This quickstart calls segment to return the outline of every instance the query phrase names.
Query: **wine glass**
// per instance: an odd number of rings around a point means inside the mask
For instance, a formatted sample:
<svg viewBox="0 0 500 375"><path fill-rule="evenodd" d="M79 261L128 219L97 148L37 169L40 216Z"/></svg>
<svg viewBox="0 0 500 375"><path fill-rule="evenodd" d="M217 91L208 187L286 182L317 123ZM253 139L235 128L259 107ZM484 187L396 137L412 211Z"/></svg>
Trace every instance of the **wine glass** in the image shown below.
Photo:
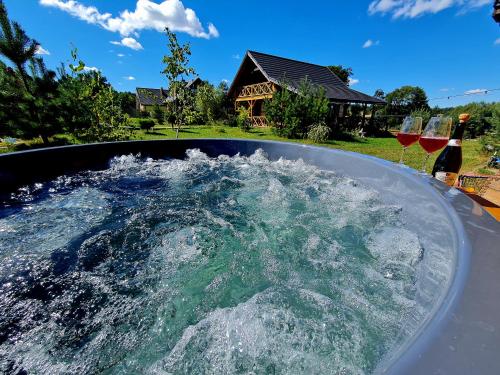
<svg viewBox="0 0 500 375"><path fill-rule="evenodd" d="M397 134L397 140L403 147L399 163L402 165L405 152L407 148L418 141L420 137L422 125L422 117L415 117L407 116L404 120L400 130Z"/></svg>
<svg viewBox="0 0 500 375"><path fill-rule="evenodd" d="M449 117L436 116L431 118L422 133L419 139L420 146L427 152L422 168L422 173L426 174L427 161L432 153L446 146L449 140L452 123L452 119Z"/></svg>

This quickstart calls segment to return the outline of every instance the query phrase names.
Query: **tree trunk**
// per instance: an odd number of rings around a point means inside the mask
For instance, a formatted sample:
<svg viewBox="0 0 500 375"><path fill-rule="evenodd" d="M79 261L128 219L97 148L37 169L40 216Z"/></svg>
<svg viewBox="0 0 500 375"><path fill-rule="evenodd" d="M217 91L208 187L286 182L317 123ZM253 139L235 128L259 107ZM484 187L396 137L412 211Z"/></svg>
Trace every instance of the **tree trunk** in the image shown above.
<svg viewBox="0 0 500 375"><path fill-rule="evenodd" d="M19 64L16 64L17 69L22 81L25 88L28 93L31 94L26 75L24 69L23 65Z"/></svg>

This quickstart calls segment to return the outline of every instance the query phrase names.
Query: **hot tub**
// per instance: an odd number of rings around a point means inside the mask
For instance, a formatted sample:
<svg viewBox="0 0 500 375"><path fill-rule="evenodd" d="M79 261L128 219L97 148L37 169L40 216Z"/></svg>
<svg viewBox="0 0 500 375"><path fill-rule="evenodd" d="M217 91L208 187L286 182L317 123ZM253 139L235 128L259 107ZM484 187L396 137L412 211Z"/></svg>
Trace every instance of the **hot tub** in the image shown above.
<svg viewBox="0 0 500 375"><path fill-rule="evenodd" d="M369 235L368 243L379 251L390 255L376 277L371 271L362 275L377 278L373 285L383 279L398 279L391 258L400 256L392 249L399 246L397 239L404 241L412 235L418 251L409 262L416 277L411 292L413 304L405 311L404 320L390 350L374 349L381 354L366 368L375 373L497 374L500 370L498 363L500 316L498 312L500 283L499 224L477 204L461 193L429 178L420 176L412 170L373 157L317 147L277 142L233 140L165 140L108 143L62 147L0 155L0 191L5 203L13 192L19 193L18 188L28 186L27 190L37 190L36 186L63 176L69 177L86 170L107 170L112 157L122 156L111 167L119 169L121 164L130 162L127 155L140 155L139 160L185 159L187 150L199 150L203 158L217 158L219 164L227 161L220 155L239 156L237 168L258 167L264 168L277 161L303 161L299 168L304 178L319 171L322 181L338 179L343 182L327 192L334 194L337 189L341 201L376 205L375 210L385 229L379 231L391 240L384 249L376 246L386 237ZM214 326L220 327L219 316L246 323L243 312L248 312L248 304L240 311L219 309L201 322L194 320L188 324L166 361L156 363L149 371L186 368L172 365L175 361L183 363L178 354L188 345L179 342L195 341ZM342 294L340 301L349 304L349 312L366 309L369 304L354 293ZM219 349L218 356L226 352L243 353L257 341L245 341L240 334L232 347L226 350L210 347L210 354ZM301 288L300 276L296 285L302 297L305 293L313 306L326 304L324 297ZM278 316L268 320L279 322L278 330L300 331L295 321ZM84 255L83 271L88 271L102 255L92 251ZM251 295L244 297L253 307L277 298L277 294L266 294L256 302ZM292 372L328 372L293 363ZM23 337L8 336L6 331L1 333L15 344L16 340L21 340L16 350L23 354ZM44 303L50 297L44 297L47 292L42 284L34 298ZM399 216L403 212L402 218L394 221L394 227L402 233L387 233L391 226L391 215ZM346 373L359 373L364 368L344 366L338 367ZM278 174L297 166L280 162ZM227 178L223 184L229 191L239 182ZM230 342L239 329L233 327L226 337ZM322 268L327 260L313 258L312 262ZM4 370L19 370L16 364L4 364ZM352 337L353 348L366 338ZM33 329L30 344L36 343L36 323ZM90 194L83 199L97 200L106 198ZM307 247L318 242L317 237L309 237ZM280 372L280 367L267 366L264 370ZM286 195L272 197L277 205ZM203 159L200 165L211 165L213 160ZM162 168L150 160L148 168ZM382 317L379 324L389 324L387 317ZM295 346L292 355L301 356ZM367 199L356 196L368 192ZM321 340L321 333L310 340ZM343 236L350 236L350 232L338 232ZM282 181L285 185L289 177L285 175ZM243 361L243 371L249 371ZM44 367L51 370L64 367ZM191 154L191 158L197 159L198 154ZM139 164L135 173L144 167ZM256 315L268 314L259 310ZM70 262L62 259L57 264ZM4 323L4 331L10 326ZM92 211L89 215L100 215ZM309 170L305 166L317 168Z"/></svg>

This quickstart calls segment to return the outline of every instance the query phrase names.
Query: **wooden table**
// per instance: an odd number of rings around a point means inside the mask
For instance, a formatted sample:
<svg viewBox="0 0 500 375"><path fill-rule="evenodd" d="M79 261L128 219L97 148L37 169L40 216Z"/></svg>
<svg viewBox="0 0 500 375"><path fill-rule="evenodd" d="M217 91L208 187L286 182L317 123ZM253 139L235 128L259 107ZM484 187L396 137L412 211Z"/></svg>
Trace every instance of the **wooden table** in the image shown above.
<svg viewBox="0 0 500 375"><path fill-rule="evenodd" d="M460 190L464 193L469 197L478 203L488 212L498 221L500 221L500 206L499 206L492 202L474 193L468 192L463 189L459 188L458 189Z"/></svg>

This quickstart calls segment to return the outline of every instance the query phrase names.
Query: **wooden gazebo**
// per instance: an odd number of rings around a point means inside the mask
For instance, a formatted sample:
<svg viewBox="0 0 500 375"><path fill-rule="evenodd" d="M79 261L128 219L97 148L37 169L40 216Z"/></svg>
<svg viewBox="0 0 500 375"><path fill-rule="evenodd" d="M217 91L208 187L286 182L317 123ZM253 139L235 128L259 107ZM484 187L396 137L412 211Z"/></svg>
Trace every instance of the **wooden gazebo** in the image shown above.
<svg viewBox="0 0 500 375"><path fill-rule="evenodd" d="M250 118L254 126L266 126L267 122L263 108L264 100L271 98L277 90L282 89L279 84L285 79L287 83L287 88L295 92L298 88L302 80L307 77L313 84L323 87L327 97L335 108L342 108L344 104L357 103L364 105L387 104L384 100L353 90L342 81L332 72L327 67L280 57L253 51L247 51L242 63L230 88L228 94L233 99L236 108L242 105L249 109Z"/></svg>

